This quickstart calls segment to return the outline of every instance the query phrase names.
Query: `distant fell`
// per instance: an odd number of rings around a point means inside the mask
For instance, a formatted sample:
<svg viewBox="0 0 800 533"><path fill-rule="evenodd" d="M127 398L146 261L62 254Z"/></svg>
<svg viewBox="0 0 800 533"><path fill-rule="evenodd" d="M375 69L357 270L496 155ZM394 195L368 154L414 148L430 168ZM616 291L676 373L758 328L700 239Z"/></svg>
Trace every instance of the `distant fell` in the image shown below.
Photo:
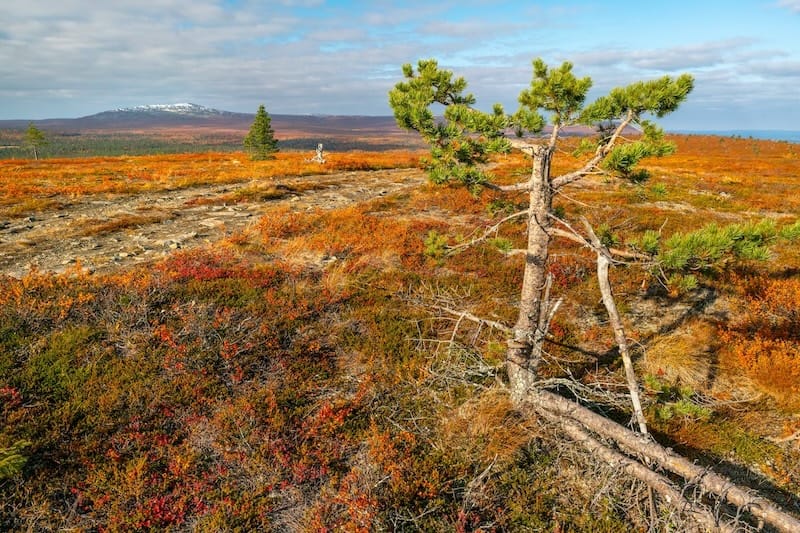
<svg viewBox="0 0 800 533"><path fill-rule="evenodd" d="M149 104L108 110L82 117L70 119L48 119L32 121L39 127L51 133L162 133L166 131L187 130L214 132L247 132L254 118L254 113L240 113L216 109L193 103ZM343 135L349 137L410 136L399 128L392 116L333 115L291 115L270 113L277 138L337 137ZM0 129L22 129L28 126L28 120L0 120Z"/></svg>
<svg viewBox="0 0 800 533"><path fill-rule="evenodd" d="M113 109L78 118L33 120L35 125L50 135L75 138L85 135L104 137L122 135L149 136L166 139L180 139L190 143L201 141L216 146L219 142L238 145L253 123L254 113L241 113L216 109L193 103L176 103L172 104L150 104ZM276 138L289 147L306 149L322 142L331 147L356 146L399 146L419 148L423 146L417 134L399 128L393 116L346 115L294 115L270 113ZM572 126L564 129L566 136L591 136L597 131L588 126ZM0 120L0 130L24 130L30 121L26 120ZM547 127L541 135L550 135ZM632 128L627 134L637 134ZM506 134L512 137L513 131Z"/></svg>

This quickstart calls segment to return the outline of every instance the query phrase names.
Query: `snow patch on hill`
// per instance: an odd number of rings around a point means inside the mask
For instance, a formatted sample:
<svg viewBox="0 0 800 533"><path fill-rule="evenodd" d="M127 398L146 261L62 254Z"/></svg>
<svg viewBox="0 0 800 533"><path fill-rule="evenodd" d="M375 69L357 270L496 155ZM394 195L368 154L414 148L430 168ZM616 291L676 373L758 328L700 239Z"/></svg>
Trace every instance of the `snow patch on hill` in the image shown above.
<svg viewBox="0 0 800 533"><path fill-rule="evenodd" d="M152 104L123 108L119 108L115 110L116 112L127 113L141 113L154 114L167 113L179 115L196 116L202 116L221 115L226 114L226 112L192 103L176 103L174 104Z"/></svg>

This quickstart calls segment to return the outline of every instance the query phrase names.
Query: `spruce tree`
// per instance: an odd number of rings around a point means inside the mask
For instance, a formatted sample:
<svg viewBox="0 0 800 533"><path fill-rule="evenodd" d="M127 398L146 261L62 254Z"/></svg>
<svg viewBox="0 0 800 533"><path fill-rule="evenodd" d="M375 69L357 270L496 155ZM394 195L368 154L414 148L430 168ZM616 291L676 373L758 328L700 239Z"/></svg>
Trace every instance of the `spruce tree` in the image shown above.
<svg viewBox="0 0 800 533"><path fill-rule="evenodd" d="M253 160L261 160L272 159L274 153L278 151L277 141L274 137L274 131L271 126L271 117L266 111L263 103L258 109L253 123L248 133L244 139L244 145Z"/></svg>

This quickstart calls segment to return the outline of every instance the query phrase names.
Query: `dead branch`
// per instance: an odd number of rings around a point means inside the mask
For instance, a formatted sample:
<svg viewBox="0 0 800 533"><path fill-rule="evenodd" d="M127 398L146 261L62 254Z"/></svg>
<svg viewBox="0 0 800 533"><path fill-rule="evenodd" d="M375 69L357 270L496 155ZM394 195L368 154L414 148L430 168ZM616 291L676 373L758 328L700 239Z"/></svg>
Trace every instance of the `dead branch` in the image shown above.
<svg viewBox="0 0 800 533"><path fill-rule="evenodd" d="M477 237L466 243L447 248L447 255L452 255L482 242L489 238L492 234L496 233L501 225L511 220L528 214L528 210L524 210L505 217L497 223L485 230L481 236Z"/></svg>
<svg viewBox="0 0 800 533"><path fill-rule="evenodd" d="M591 249L592 245L589 241L576 232L564 221L560 219L555 219L561 224L569 228L569 232L558 228L551 228L548 230L551 235L565 238ZM640 253L614 248L609 248L609 252L613 255L621 258L642 261L650 261L652 257Z"/></svg>
<svg viewBox="0 0 800 533"><path fill-rule="evenodd" d="M517 149L533 157L534 145L525 140L518 138L508 138L506 139L512 147Z"/></svg>
<svg viewBox="0 0 800 533"><path fill-rule="evenodd" d="M800 531L800 520L788 514L766 499L756 495L750 490L735 484L730 480L690 461L655 442L646 436L631 431L611 420L595 413L583 406L548 391L540 390L530 395L528 402L535 412L548 419L556 414L559 422L565 418L578 422L590 430L616 443L624 450L651 460L656 465L682 477L707 492L715 494L722 499L770 525L780 532L793 533Z"/></svg>
<svg viewBox="0 0 800 533"><path fill-rule="evenodd" d="M599 457L616 468L622 470L643 482L649 487L662 496L665 502L688 515L707 531L734 532L735 528L728 524L717 520L711 511L701 504L694 503L684 498L679 489L667 478L655 472L641 463L614 450L593 437L585 429L575 422L546 411L539 411L542 417L557 425L573 440L581 444L594 456Z"/></svg>
<svg viewBox="0 0 800 533"><path fill-rule="evenodd" d="M589 240L596 254L598 283L604 305L608 313L609 319L624 367L626 379L635 416L641 433L648 434L647 426L642 407L639 394L639 387L628 348L627 337L615 301L609 277L609 269L612 261L610 252L601 242L593 230L587 219L582 218L583 224L589 236Z"/></svg>
<svg viewBox="0 0 800 533"><path fill-rule="evenodd" d="M482 325L482 323L505 333L511 333L511 328L499 322L485 319L463 310L456 310L438 305L431 305L430 307L459 317L459 321L464 318Z"/></svg>
<svg viewBox="0 0 800 533"><path fill-rule="evenodd" d="M793 434L786 437L767 437L767 440L778 444L783 443L789 442L795 440L800 440L800 429Z"/></svg>

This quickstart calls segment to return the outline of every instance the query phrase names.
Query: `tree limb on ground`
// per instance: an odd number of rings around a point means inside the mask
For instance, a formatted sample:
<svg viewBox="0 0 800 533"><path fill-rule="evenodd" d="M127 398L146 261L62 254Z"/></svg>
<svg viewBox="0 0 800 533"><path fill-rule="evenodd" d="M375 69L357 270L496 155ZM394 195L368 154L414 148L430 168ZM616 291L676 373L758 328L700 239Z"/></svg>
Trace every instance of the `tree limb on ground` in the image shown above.
<svg viewBox="0 0 800 533"><path fill-rule="evenodd" d="M687 482L698 486L705 491L715 494L725 501L761 520L783 533L796 533L800 531L800 520L790 515L768 500L756 495L749 489L740 486L728 479L690 461L642 435L633 432L615 422L563 397L548 391L540 390L531 393L528 404L536 413L548 420L555 420L567 431L576 421L595 433L615 442L623 450L650 460L657 466L683 477Z"/></svg>

